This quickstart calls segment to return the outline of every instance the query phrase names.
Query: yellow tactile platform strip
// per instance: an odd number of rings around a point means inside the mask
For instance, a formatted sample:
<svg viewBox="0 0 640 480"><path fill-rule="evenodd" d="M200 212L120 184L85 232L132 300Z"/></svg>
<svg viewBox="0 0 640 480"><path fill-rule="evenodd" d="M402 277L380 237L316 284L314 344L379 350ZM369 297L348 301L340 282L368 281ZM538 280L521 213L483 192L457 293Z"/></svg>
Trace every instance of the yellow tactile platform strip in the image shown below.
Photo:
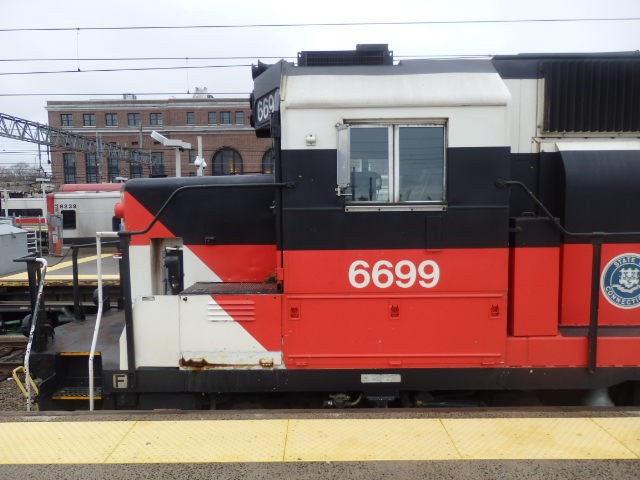
<svg viewBox="0 0 640 480"><path fill-rule="evenodd" d="M16 422L0 423L0 464L161 463L365 461L532 459L536 460L625 459L640 459L640 417L617 417L613 418L533 418L405 419L287 419L170 421Z"/></svg>
<svg viewBox="0 0 640 480"><path fill-rule="evenodd" d="M73 279L72 274L51 274L51 272L67 268L72 268L73 261L69 260L47 267L46 283L57 282L67 282ZM28 276L26 271L2 276L0 276L0 286L12 286L17 284L28 283ZM79 282L96 280L96 274L78 274ZM103 274L103 280L112 282L119 280L119 275L115 274ZM94 255L78 259L78 264L96 261L98 255ZM113 254L101 254L103 259L113 257Z"/></svg>

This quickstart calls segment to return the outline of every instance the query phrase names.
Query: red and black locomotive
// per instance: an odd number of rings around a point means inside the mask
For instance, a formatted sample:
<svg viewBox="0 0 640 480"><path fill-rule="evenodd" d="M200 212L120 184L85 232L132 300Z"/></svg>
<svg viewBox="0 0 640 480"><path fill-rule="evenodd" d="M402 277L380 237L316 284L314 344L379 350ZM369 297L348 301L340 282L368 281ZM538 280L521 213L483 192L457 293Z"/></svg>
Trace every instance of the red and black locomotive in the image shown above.
<svg viewBox="0 0 640 480"><path fill-rule="evenodd" d="M105 317L105 335L100 336L99 397L104 408L173 406L199 408L214 405L217 394L228 392L355 392L376 400L397 398L400 393L447 390L628 388L626 399L636 403L640 378L640 67L638 53L622 54L500 56L487 59L394 60L385 45L364 45L347 52L301 52L296 65L285 62L254 67L253 122L258 135L273 139L274 174L129 180L124 187L121 278L124 298L124 323L115 315ZM59 408L55 391L74 376L67 373L63 330L53 346L33 357L41 366L43 406Z"/></svg>

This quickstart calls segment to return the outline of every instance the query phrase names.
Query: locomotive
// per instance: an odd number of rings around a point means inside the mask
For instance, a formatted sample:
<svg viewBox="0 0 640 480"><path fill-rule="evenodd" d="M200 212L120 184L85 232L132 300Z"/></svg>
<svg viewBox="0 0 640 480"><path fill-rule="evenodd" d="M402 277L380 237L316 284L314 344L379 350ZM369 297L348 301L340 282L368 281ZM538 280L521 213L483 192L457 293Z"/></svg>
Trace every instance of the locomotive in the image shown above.
<svg viewBox="0 0 640 480"><path fill-rule="evenodd" d="M98 341L95 396L101 408L213 408L224 393L326 392L345 403L360 396L382 406L407 393L455 390L555 389L619 389L628 403L639 403L640 374L640 60L639 53L499 56L483 59L394 60L386 45L360 45L353 51L299 53L296 65L283 61L253 67L252 122L258 136L272 138L275 163L274 174L129 180L117 209L126 226L120 233L124 319L114 311L105 316ZM87 397L86 365L88 345L78 346L89 325L60 326L55 342L32 355L32 371L43 379L39 398L42 408L62 408L65 399L80 408ZM70 386L86 389L81 395L65 393Z"/></svg>

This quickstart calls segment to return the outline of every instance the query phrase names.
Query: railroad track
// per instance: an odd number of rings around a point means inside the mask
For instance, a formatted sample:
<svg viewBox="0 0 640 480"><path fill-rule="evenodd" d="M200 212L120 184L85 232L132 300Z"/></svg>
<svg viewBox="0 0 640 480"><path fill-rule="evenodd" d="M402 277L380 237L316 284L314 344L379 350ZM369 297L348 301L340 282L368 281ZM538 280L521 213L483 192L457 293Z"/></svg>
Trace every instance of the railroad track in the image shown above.
<svg viewBox="0 0 640 480"><path fill-rule="evenodd" d="M23 365L25 348L26 348L27 339L20 335L5 335L0 337L0 378L3 379L11 375L12 371L17 367Z"/></svg>

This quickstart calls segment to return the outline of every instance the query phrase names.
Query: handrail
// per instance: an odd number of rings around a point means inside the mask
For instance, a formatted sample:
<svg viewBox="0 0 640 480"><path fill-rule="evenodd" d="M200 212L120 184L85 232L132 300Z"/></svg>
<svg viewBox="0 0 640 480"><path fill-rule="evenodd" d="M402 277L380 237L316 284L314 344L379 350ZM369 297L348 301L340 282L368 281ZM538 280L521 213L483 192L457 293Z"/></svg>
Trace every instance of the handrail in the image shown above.
<svg viewBox="0 0 640 480"><path fill-rule="evenodd" d="M85 320L85 316L83 307L80 301L79 275L78 268L78 256L80 248L91 248L96 247L96 243L90 243L86 244L71 244L72 256L72 282L74 306L73 308L74 312L74 319L81 321ZM110 242L104 242L104 245L119 244L119 241L112 241Z"/></svg>
<svg viewBox="0 0 640 480"><path fill-rule="evenodd" d="M295 182L289 181L290 182L272 183L236 183L185 185L174 190L159 209L147 227L141 230L133 231L123 231L119 232L119 236L128 236L139 235L148 233L155 224L168 206L171 204L174 198L186 191L199 190L205 190L223 188L295 188Z"/></svg>
<svg viewBox="0 0 640 480"><path fill-rule="evenodd" d="M26 370L24 366L20 366L15 368L12 372L12 376L17 385L20 389L24 397L30 402L29 397L27 390L28 387L24 386L18 375L20 373L25 373L25 383L29 383L31 388L35 391L36 395L39 395L39 390L34 380L27 376ZM36 410L39 410L37 402L36 405Z"/></svg>
<svg viewBox="0 0 640 480"><path fill-rule="evenodd" d="M603 237L630 236L640 236L640 231L632 232L573 232L564 228L560 222L536 196L523 182L511 180L498 179L494 182L496 187L502 189L515 186L519 188L541 209L545 216L549 219L556 229L565 235L574 237L597 238Z"/></svg>
<svg viewBox="0 0 640 480"><path fill-rule="evenodd" d="M27 398L27 412L31 411L31 378L29 368L29 363L36 325L40 308L39 308L42 296L44 286L47 267L47 261L43 258L37 257L39 258L35 258L35 262L40 263L42 267L40 278L35 304L33 311L29 337L26 348L24 357L25 379Z"/></svg>
<svg viewBox="0 0 640 480"><path fill-rule="evenodd" d="M593 249L592 258L590 304L590 316L588 330L588 357L587 361L589 374L595 373L597 366L598 332L599 322L600 277L601 259L603 239L613 237L640 237L640 232L573 232L566 229L560 222L523 182L511 180L498 179L494 182L496 187L501 189L513 187L518 187L536 204L552 224L561 234L571 237L582 237L590 240Z"/></svg>
<svg viewBox="0 0 640 480"><path fill-rule="evenodd" d="M102 274L102 266L101 241L102 237L118 237L118 232L96 232L96 239L97 270L98 294L98 310L96 315L96 319L88 363L89 375L89 410L94 411L94 371L93 364L101 320L103 309Z"/></svg>

